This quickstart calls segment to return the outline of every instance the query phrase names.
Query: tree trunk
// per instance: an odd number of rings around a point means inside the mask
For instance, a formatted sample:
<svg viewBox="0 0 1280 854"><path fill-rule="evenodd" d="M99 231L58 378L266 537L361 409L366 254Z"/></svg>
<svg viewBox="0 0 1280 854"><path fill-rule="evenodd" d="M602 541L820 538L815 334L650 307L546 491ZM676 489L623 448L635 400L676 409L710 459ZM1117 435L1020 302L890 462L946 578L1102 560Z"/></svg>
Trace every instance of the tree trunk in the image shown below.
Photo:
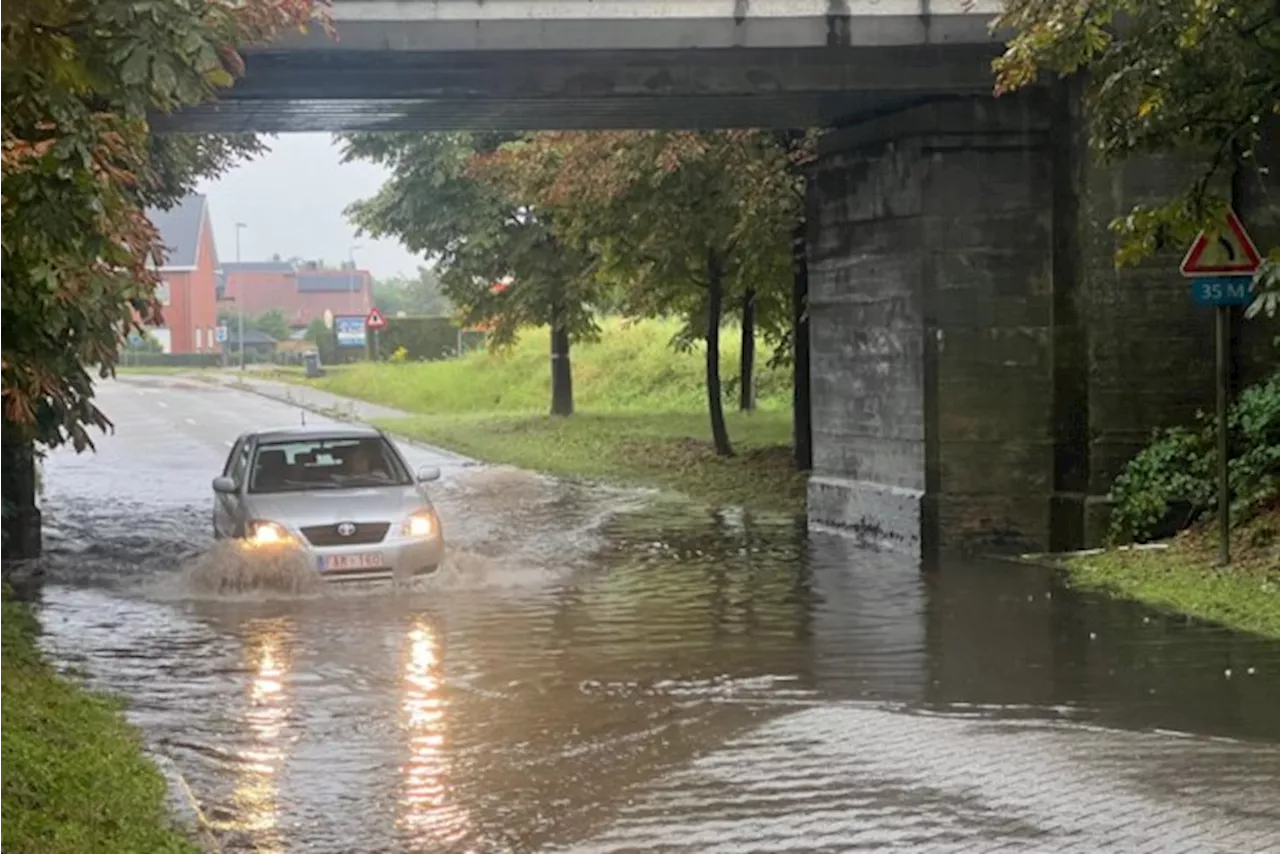
<svg viewBox="0 0 1280 854"><path fill-rule="evenodd" d="M5 559L30 559L39 557L42 549L41 515L36 503L36 457L33 443L14 436L6 429L4 433L0 462L0 479L3 496L3 555Z"/></svg>
<svg viewBox="0 0 1280 854"><path fill-rule="evenodd" d="M709 251L707 261L708 288L707 325L705 333L706 349L706 384L713 441L717 455L725 457L734 456L726 426L723 408L719 370L719 360L720 328L723 309L723 270L715 251Z"/></svg>
<svg viewBox="0 0 1280 854"><path fill-rule="evenodd" d="M805 226L802 221L793 230L793 242L792 334L793 342L793 442L795 467L802 471L811 470L813 461L810 384L810 340L809 335L807 247Z"/></svg>
<svg viewBox="0 0 1280 854"><path fill-rule="evenodd" d="M561 318L560 310L556 310L553 315L554 319L550 335L550 348L552 391L551 414L555 416L572 416L574 409L570 352L571 346L570 335Z"/></svg>
<svg viewBox="0 0 1280 854"><path fill-rule="evenodd" d="M744 295L742 309L742 333L740 357L740 388L739 407L740 411L747 412L754 410L755 404L754 370L755 350L754 334L756 307L756 295L754 290L748 290Z"/></svg>

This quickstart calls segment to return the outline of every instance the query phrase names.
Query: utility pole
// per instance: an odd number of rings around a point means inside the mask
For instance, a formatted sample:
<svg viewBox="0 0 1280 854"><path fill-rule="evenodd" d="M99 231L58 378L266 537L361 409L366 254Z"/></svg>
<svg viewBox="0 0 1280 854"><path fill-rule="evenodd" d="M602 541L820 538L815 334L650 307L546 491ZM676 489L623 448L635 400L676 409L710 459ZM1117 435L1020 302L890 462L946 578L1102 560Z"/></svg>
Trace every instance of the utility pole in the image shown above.
<svg viewBox="0 0 1280 854"><path fill-rule="evenodd" d="M237 317L239 350L239 367L242 373L245 369L244 313L243 301L236 299L238 318ZM237 266L241 261L241 254L240 233L242 229L247 228L246 224L242 222L235 222L235 250Z"/></svg>

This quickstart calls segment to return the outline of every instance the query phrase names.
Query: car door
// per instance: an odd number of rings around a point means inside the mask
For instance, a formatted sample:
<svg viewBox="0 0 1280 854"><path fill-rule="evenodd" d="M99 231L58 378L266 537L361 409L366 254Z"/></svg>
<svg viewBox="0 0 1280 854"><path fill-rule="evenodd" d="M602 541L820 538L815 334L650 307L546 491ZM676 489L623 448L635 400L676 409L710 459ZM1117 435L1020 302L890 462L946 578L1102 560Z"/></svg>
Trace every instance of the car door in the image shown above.
<svg viewBox="0 0 1280 854"><path fill-rule="evenodd" d="M251 440L249 436L241 436L234 445L224 465L223 476L230 477L235 483L237 488L234 493L215 493L214 536L223 537L231 537L240 536L243 529L243 504L242 497L247 477L249 455L251 451Z"/></svg>

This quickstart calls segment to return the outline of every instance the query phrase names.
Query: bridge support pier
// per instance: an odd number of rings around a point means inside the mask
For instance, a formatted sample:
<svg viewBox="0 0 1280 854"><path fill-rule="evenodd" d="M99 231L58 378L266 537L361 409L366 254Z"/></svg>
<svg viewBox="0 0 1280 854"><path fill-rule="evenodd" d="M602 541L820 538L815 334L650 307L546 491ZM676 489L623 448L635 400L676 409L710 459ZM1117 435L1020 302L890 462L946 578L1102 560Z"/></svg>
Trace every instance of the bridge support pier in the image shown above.
<svg viewBox="0 0 1280 854"><path fill-rule="evenodd" d="M1081 140L1076 96L1065 87L997 99L984 96L941 99L828 134L811 176L808 205L814 464L809 490L810 522L851 532L882 546L925 554L942 550L1012 551L1073 548L1100 541L1107 522L1106 492L1119 469L1159 426L1187 422L1213 399L1211 313L1194 306L1177 271L1177 247L1133 271L1115 272L1108 221L1133 203L1185 185L1188 168L1165 160L1103 170L1090 164ZM1275 355L1266 343L1241 345L1242 375L1256 375ZM1260 195L1255 212L1265 220L1265 203Z"/></svg>

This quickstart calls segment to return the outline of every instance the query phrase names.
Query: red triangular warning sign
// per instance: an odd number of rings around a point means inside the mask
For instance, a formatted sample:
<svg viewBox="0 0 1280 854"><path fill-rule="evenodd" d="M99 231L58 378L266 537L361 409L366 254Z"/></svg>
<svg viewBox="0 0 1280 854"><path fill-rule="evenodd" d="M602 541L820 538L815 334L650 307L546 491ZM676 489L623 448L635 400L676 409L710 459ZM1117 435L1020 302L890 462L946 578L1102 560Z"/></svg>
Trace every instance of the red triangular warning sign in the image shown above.
<svg viewBox="0 0 1280 854"><path fill-rule="evenodd" d="M373 307L368 314L365 321L366 327L370 329L380 329L386 326L386 320L380 311L377 307Z"/></svg>
<svg viewBox="0 0 1280 854"><path fill-rule="evenodd" d="M1258 270L1262 260L1259 252L1235 212L1229 210L1224 224L1212 241L1207 230L1202 230L1190 247L1179 268L1182 275L1190 277L1200 276L1249 275Z"/></svg>

